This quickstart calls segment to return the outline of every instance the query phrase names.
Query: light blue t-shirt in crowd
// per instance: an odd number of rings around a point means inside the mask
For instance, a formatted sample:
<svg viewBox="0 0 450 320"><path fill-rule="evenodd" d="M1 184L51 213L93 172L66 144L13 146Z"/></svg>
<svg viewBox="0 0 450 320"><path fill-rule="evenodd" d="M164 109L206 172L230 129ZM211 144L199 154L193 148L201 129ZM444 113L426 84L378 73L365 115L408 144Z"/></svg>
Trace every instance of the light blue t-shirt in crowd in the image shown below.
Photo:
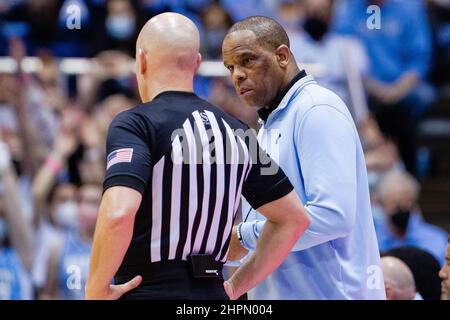
<svg viewBox="0 0 450 320"><path fill-rule="evenodd" d="M431 66L432 51L431 36L424 0L387 0L379 7L379 11L373 7L369 8L369 2L362 0L345 0L340 2L334 20L334 28L338 33L354 36L361 40L367 51L371 62L369 74L377 80L388 83L396 82L406 72L415 71L423 80ZM375 20L378 13L379 26L375 25Z"/></svg>
<svg viewBox="0 0 450 320"><path fill-rule="evenodd" d="M0 300L29 300L33 298L33 288L31 278L23 265L19 256L15 250L11 248L0 248Z"/></svg>

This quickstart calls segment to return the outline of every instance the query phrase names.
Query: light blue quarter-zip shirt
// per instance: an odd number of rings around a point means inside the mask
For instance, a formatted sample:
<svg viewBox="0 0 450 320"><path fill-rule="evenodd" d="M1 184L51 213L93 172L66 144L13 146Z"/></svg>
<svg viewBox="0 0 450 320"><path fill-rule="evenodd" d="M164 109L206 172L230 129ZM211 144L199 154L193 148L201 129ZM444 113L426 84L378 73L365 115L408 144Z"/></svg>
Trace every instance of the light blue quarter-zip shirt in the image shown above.
<svg viewBox="0 0 450 320"><path fill-rule="evenodd" d="M384 281L379 264L380 260L379 251L371 211L368 183L364 156L358 133L348 109L341 99L332 92L318 85L312 77L302 72L303 77L297 76L275 110L270 113L258 135L259 144L280 166L289 178L311 218L311 225L298 241L290 254L275 272L249 292L249 299L385 299ZM244 222L241 228L243 245L250 250L255 250L258 237L264 225L264 217L244 203L242 213Z"/></svg>

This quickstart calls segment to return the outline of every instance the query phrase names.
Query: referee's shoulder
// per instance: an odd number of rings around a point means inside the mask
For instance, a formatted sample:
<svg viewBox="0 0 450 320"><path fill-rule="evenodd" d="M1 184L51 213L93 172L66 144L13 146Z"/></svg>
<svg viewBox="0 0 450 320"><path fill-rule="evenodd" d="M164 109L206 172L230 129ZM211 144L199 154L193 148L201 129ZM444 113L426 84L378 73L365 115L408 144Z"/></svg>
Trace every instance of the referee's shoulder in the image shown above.
<svg viewBox="0 0 450 320"><path fill-rule="evenodd" d="M148 127L149 125L153 126L151 119L152 108L148 105L153 103L152 102L144 103L138 104L128 109L117 114L113 119L110 125L110 129L115 126L136 127Z"/></svg>

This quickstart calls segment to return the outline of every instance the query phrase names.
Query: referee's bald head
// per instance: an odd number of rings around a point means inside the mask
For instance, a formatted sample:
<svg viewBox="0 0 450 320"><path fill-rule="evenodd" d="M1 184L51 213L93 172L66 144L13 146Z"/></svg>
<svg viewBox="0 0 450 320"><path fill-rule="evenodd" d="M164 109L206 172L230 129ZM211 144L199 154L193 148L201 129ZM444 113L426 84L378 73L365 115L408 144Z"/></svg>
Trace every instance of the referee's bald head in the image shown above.
<svg viewBox="0 0 450 320"><path fill-rule="evenodd" d="M256 37L257 42L262 46L268 47L272 49L275 49L282 45L287 45L285 46L290 47L290 43L289 38L286 32L282 26L276 21L270 18L263 16L253 16L244 19L234 24L227 33L227 36L235 32L240 31L249 31L253 32Z"/></svg>
<svg viewBox="0 0 450 320"><path fill-rule="evenodd" d="M166 12L158 15L149 20L142 29L137 39L136 46L137 75L141 97L145 101L152 100L152 95L148 92L148 88L157 86L161 87L182 88L188 87L201 62L201 58L199 53L200 45L200 40L199 31L193 22L188 18L180 14L170 12Z"/></svg>

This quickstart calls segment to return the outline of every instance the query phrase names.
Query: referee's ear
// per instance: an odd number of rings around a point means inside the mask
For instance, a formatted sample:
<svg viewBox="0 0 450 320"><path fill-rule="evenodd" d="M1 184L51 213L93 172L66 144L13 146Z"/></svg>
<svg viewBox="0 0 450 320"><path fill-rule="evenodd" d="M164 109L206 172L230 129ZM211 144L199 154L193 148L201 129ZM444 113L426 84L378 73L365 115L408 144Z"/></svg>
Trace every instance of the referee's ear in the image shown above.
<svg viewBox="0 0 450 320"><path fill-rule="evenodd" d="M196 64L194 72L194 74L197 74L198 71L202 62L202 56L199 52L197 55L197 57Z"/></svg>
<svg viewBox="0 0 450 320"><path fill-rule="evenodd" d="M138 71L140 75L144 75L146 73L147 69L147 61L146 56L147 58L146 52L142 49L138 49L138 63L137 65Z"/></svg>

